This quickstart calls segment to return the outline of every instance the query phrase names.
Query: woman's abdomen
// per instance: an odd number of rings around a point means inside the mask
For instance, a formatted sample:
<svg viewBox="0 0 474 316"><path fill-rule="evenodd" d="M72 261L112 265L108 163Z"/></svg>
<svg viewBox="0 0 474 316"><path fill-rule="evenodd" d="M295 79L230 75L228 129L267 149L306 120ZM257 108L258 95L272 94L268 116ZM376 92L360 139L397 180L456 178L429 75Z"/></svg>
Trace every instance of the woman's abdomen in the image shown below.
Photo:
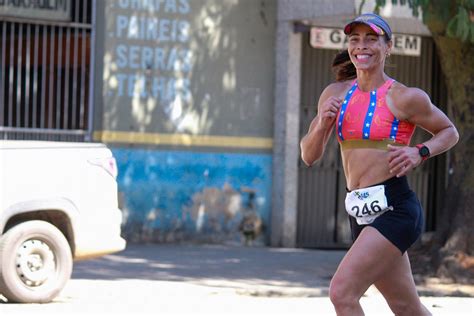
<svg viewBox="0 0 474 316"><path fill-rule="evenodd" d="M347 149L342 152L343 165L348 189L353 190L358 188L367 187L384 181L394 176L394 175L389 172L388 151L384 150L368 148L358 148L356 149Z"/></svg>

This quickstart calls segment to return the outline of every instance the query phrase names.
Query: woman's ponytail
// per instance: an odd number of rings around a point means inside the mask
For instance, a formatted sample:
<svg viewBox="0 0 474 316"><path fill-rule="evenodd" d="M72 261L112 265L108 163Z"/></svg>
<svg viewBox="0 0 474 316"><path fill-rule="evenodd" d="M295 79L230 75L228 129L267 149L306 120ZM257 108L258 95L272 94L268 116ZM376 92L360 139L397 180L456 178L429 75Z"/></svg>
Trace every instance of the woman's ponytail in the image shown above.
<svg viewBox="0 0 474 316"><path fill-rule="evenodd" d="M350 57L347 50L343 50L335 56L332 65L332 69L336 76L336 81L344 81L356 78L356 69L352 62L351 63Z"/></svg>

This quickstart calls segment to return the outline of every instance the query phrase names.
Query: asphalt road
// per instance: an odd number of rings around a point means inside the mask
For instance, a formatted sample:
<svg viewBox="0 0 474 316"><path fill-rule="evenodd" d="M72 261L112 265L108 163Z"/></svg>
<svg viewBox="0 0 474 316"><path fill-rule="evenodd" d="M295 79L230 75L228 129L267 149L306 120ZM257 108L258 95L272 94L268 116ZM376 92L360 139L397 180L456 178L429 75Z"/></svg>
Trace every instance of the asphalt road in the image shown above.
<svg viewBox="0 0 474 316"><path fill-rule="evenodd" d="M158 245L129 245L126 251L95 260L76 262L72 278L60 295L51 304L14 304L0 303L0 315L197 315L335 315L327 294L330 279L343 255L344 251L331 251L273 248L252 248L228 246ZM444 297L434 291L425 293L439 296L423 296L422 300L434 315L474 315L474 297ZM381 295L372 287L360 301L368 315L392 315Z"/></svg>

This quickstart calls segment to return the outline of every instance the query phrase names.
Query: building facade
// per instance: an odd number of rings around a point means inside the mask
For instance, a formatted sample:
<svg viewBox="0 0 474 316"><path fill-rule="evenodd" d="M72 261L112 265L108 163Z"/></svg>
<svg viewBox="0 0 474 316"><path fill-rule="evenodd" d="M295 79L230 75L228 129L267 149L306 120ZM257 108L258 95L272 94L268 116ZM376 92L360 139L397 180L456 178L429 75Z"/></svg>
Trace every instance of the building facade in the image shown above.
<svg viewBox="0 0 474 316"><path fill-rule="evenodd" d="M113 151L118 163L120 202L124 215L124 235L131 242L169 242L184 241L253 243L292 247L345 247L348 243L348 223L340 209L342 175L335 145L327 164L308 169L303 167L299 158L299 140L314 113L318 93L332 79L329 67L331 57L345 46L341 28L359 9L359 1L289 0L141 0L95 1L56 0L44 5L7 2L0 3L0 64L2 68L0 90L0 135L5 139L37 139L65 141L97 141L106 143ZM405 77L412 78L413 72L421 74L409 84L423 86L436 100L446 101L440 86L425 78L440 78L434 50L427 31L419 21L404 13L404 9L387 5L384 12L393 27L399 52L391 67L394 78L403 82ZM443 171L435 179L427 178L430 170L442 170L445 161L439 161L413 180L419 191L426 196L425 204L435 205L434 196L443 180ZM422 64L421 68L413 69L412 64ZM364 10L372 10L370 0ZM430 189L431 180L439 186ZM420 63L428 55L430 62ZM316 199L314 192L323 192Z"/></svg>

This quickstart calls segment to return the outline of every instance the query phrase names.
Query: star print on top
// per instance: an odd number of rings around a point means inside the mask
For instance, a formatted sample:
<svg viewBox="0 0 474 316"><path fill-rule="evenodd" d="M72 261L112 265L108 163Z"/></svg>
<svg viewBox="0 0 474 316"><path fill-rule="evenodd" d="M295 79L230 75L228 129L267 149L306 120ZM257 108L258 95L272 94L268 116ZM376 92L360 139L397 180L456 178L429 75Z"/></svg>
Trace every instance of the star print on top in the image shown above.
<svg viewBox="0 0 474 316"><path fill-rule="evenodd" d="M375 90L368 92L361 91L358 87L355 79L346 95L338 114L336 121L336 130L338 139L341 144L346 141L355 140L384 141L388 141L403 145L409 145L416 126L406 121L397 120L386 104L386 96L388 90L395 80L390 78L382 86Z"/></svg>

